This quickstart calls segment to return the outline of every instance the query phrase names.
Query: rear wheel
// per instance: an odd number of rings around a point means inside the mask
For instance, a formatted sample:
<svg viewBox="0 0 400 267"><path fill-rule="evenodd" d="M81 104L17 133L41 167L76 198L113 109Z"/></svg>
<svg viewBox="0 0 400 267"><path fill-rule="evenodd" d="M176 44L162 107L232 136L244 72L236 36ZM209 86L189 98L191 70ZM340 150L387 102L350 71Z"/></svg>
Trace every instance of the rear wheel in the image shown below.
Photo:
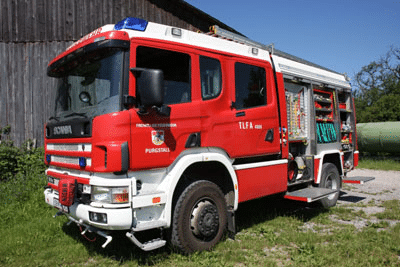
<svg viewBox="0 0 400 267"><path fill-rule="evenodd" d="M201 180L193 183L188 186L179 197L174 210L171 238L172 245L176 247L184 253L191 253L195 251L209 250L220 241L223 236L227 226L227 210L224 195L218 186L212 182Z"/></svg>
<svg viewBox="0 0 400 267"><path fill-rule="evenodd" d="M330 163L324 163L322 167L321 180L319 187L324 188L332 189L336 191L334 194L332 194L328 197L320 200L320 204L325 208L327 208L335 206L339 196L340 188L340 176L337 168L334 164Z"/></svg>

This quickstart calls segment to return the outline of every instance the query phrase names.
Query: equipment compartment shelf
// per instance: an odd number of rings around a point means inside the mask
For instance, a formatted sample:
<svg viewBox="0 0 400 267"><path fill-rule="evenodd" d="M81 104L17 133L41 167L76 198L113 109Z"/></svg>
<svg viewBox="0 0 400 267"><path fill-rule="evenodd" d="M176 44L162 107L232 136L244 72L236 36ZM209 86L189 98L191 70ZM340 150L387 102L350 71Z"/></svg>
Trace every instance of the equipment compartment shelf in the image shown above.
<svg viewBox="0 0 400 267"><path fill-rule="evenodd" d="M327 104L331 104L332 102L333 101L329 98L324 98L323 96L319 95L315 95L314 100L317 102Z"/></svg>
<svg viewBox="0 0 400 267"><path fill-rule="evenodd" d="M318 90L314 88L314 104L316 116L316 120L320 122L332 122L333 120L333 107L332 92Z"/></svg>
<svg viewBox="0 0 400 267"><path fill-rule="evenodd" d="M330 112L328 113L332 112L332 109L330 108L316 108L316 111L321 112Z"/></svg>
<svg viewBox="0 0 400 267"><path fill-rule="evenodd" d="M338 141L336 130L334 112L335 108L334 103L334 92L330 90L325 90L315 89L313 90L314 96L314 102L315 116L317 136L317 143L320 144L333 143Z"/></svg>
<svg viewBox="0 0 400 267"><path fill-rule="evenodd" d="M326 119L316 118L316 121L319 122L333 122L333 119Z"/></svg>

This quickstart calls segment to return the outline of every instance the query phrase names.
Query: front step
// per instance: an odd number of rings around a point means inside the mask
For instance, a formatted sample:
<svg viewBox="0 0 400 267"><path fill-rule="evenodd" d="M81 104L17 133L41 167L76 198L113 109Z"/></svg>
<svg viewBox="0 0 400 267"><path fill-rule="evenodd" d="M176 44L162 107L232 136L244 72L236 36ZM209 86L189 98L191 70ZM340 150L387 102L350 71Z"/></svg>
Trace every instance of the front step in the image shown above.
<svg viewBox="0 0 400 267"><path fill-rule="evenodd" d="M329 189L325 188L309 187L310 188L306 188L290 192L287 192L284 197L284 198L292 200L307 202L309 203L312 202L319 200L323 198L328 197L332 194L337 193L337 190Z"/></svg>
<svg viewBox="0 0 400 267"><path fill-rule="evenodd" d="M343 183L348 183L359 184L363 184L367 182L371 181L375 179L375 177L365 177L358 176L354 177L346 177L343 179Z"/></svg>
<svg viewBox="0 0 400 267"><path fill-rule="evenodd" d="M166 244L166 240L158 239L151 240L147 242L143 243L142 243L135 237L133 233L127 232L126 235L134 244L140 248L145 251L149 251L162 247Z"/></svg>

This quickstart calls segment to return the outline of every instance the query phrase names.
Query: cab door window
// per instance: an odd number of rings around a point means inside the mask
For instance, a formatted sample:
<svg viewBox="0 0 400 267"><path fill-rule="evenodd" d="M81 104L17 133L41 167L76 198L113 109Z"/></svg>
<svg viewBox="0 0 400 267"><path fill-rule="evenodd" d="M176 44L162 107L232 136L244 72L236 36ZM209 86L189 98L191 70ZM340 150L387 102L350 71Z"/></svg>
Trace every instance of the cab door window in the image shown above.
<svg viewBox="0 0 400 267"><path fill-rule="evenodd" d="M235 94L236 98L235 103L235 107L237 110L244 109L266 105L266 72L264 68L238 62L235 62Z"/></svg>
<svg viewBox="0 0 400 267"><path fill-rule="evenodd" d="M154 48L139 46L137 50L136 67L140 68L159 69L163 71L164 75L164 104L171 104L186 103L191 101L191 80L190 82L191 73L190 69L191 65L190 55L182 53L166 50Z"/></svg>
<svg viewBox="0 0 400 267"><path fill-rule="evenodd" d="M200 65L201 85L202 99L207 100L215 98L219 96L221 92L222 85L221 64L219 60L211 58L204 56L200 56Z"/></svg>

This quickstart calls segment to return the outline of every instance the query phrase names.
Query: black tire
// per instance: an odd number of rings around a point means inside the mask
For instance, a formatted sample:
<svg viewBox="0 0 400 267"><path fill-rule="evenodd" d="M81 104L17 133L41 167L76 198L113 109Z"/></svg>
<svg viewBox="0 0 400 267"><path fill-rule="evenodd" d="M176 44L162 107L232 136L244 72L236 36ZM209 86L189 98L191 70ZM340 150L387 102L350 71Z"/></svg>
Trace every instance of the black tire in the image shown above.
<svg viewBox="0 0 400 267"><path fill-rule="evenodd" d="M193 183L188 186L179 197L174 209L171 233L171 242L173 246L179 249L182 253L187 254L192 253L196 251L209 250L217 244L224 235L227 225L227 209L225 199L223 193L217 185L209 181L201 180Z"/></svg>
<svg viewBox="0 0 400 267"><path fill-rule="evenodd" d="M330 163L324 163L322 167L321 180L319 187L323 188L327 188L336 190L336 193L326 198L324 198L319 201L321 205L325 208L329 208L335 206L339 196L340 190L340 184L341 182L339 173L337 168L334 164Z"/></svg>

